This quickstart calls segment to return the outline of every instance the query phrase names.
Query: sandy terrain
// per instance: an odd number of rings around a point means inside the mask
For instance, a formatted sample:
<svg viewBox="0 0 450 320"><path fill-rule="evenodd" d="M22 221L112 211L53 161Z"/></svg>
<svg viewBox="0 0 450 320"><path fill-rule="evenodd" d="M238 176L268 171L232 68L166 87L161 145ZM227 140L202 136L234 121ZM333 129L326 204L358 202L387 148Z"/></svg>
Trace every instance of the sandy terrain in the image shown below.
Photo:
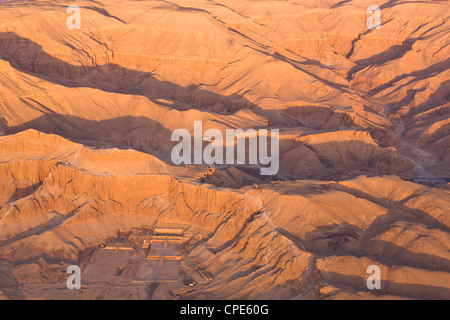
<svg viewBox="0 0 450 320"><path fill-rule="evenodd" d="M24 1L0 1L0 299L450 299L450 30L449 17L450 1L347 0L229 1L189 0L152 1L112 0L75 2L81 9L81 29L68 29L66 8L74 1ZM280 167L276 176L260 176L259 165L176 165L171 162L172 132L182 127L193 133L195 121L203 121L203 129L280 129ZM75 292L65 288L67 266L81 264L87 252L133 228L150 228L158 223L186 225L184 236L190 240L180 263L168 263L165 269L146 261L142 252L97 255L97 264L112 269L100 275L101 267L87 266L82 276L83 290ZM131 284L138 274L151 279L157 272L171 279L185 272L198 280L194 287L181 283ZM381 269L381 290L367 289L367 267L374 265ZM374 4L381 8L381 28L367 29L367 7Z"/></svg>

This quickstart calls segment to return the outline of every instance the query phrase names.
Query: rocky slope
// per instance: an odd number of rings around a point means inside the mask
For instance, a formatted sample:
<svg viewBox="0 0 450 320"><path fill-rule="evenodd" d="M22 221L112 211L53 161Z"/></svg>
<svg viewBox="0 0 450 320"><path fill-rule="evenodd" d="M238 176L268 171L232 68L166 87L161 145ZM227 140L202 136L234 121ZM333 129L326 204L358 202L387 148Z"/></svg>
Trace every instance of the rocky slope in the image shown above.
<svg viewBox="0 0 450 320"><path fill-rule="evenodd" d="M76 263L85 251L124 231L161 222L187 224L192 241L185 261L212 274L212 281L172 293L181 299L380 299L385 298L450 299L450 195L448 186L450 153L449 122L450 100L449 1L380 1L382 28L370 30L366 26L368 1L212 1L202 0L176 1L80 1L82 29L67 29L69 1L0 1L0 298L25 298L13 288L20 283L50 283L64 278L66 265ZM194 121L203 121L203 129L280 129L280 170L273 178L259 175L258 166L177 166L171 163L171 132L182 127L193 133ZM373 265L381 267L382 290L369 291L366 285L367 267Z"/></svg>

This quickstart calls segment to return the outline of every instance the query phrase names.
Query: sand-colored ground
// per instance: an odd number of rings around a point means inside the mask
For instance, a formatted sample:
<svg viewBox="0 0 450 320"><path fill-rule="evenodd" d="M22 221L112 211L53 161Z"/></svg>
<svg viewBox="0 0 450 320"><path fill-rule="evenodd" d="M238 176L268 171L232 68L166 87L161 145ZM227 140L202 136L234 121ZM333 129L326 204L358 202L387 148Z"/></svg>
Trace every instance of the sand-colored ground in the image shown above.
<svg viewBox="0 0 450 320"><path fill-rule="evenodd" d="M0 299L73 299L167 299L450 299L450 119L450 48L449 1L315 1L210 1L204 0L134 1L130 0L80 1L82 29L67 29L67 8L74 1L0 1ZM150 227L158 223L187 225L188 250L177 268L204 271L195 286L161 284L159 288L119 281L114 289L105 289L100 276L86 279L85 293L66 291L66 266L82 262L84 253L117 236L120 231ZM203 129L280 129L280 171L273 177L260 176L258 166L206 165L175 166L171 161L171 132L182 127L192 132L195 121L203 121ZM379 265L382 279L381 290L369 290L366 285L368 266ZM367 7L374 4L381 6L381 29L367 29ZM117 265L134 265L125 258L117 256ZM104 263L113 265L114 256L105 258Z"/></svg>

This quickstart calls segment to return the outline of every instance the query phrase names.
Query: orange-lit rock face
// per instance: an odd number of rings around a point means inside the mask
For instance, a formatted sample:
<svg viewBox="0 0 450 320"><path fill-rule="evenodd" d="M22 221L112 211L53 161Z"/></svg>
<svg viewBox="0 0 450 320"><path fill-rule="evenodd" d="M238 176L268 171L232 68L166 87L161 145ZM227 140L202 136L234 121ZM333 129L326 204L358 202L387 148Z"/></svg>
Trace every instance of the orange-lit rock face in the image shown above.
<svg viewBox="0 0 450 320"><path fill-rule="evenodd" d="M380 1L380 28L368 29L368 1L133 1L114 0L101 2L78 1L80 25L69 28L68 1L0 1L0 298L74 298L166 299L170 293L183 299L359 299L388 298L450 299L450 187L450 139L449 135L450 83L448 1ZM198 282L191 287L176 284L156 290L150 298L145 289L115 290L116 296L107 296L95 282L82 293L54 289L65 284L67 265L94 264L92 249L136 228L151 229L158 225L183 227L187 247L177 268ZM279 130L279 171L273 176L260 175L260 165L180 165L171 164L172 133L179 128L194 133L194 123L201 121L204 130ZM368 290L368 266L378 266L381 273L381 290ZM124 279L133 278L134 264L117 266ZM44 286L47 290L37 291L32 285ZM112 256L111 265L122 256Z"/></svg>

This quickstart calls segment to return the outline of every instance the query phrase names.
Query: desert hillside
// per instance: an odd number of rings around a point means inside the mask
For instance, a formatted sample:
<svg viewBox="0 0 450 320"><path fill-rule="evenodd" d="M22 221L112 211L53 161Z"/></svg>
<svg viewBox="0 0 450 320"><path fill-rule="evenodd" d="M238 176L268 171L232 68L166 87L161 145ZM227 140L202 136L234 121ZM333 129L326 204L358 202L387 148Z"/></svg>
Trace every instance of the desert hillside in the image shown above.
<svg viewBox="0 0 450 320"><path fill-rule="evenodd" d="M19 1L0 1L0 299L152 299L450 299L450 1L344 0L229 1L189 0ZM186 247L177 269L197 280L195 285L125 287L123 282L95 282L92 258L98 247L128 231L163 226L183 226ZM256 130L260 142L263 130L279 130L279 167L275 175L262 175L263 164L176 164L173 160L173 131L184 129L195 138L195 123L202 122L202 130ZM65 289L68 265L84 265L88 279L79 292ZM366 284L368 267L375 265L381 269L381 289L371 291ZM135 265L141 251L136 251L133 262L119 264L117 277L137 279ZM368 6L380 7L380 28L368 29ZM69 28L67 7L75 5L80 9L80 28ZM244 159L252 157L250 137Z"/></svg>

